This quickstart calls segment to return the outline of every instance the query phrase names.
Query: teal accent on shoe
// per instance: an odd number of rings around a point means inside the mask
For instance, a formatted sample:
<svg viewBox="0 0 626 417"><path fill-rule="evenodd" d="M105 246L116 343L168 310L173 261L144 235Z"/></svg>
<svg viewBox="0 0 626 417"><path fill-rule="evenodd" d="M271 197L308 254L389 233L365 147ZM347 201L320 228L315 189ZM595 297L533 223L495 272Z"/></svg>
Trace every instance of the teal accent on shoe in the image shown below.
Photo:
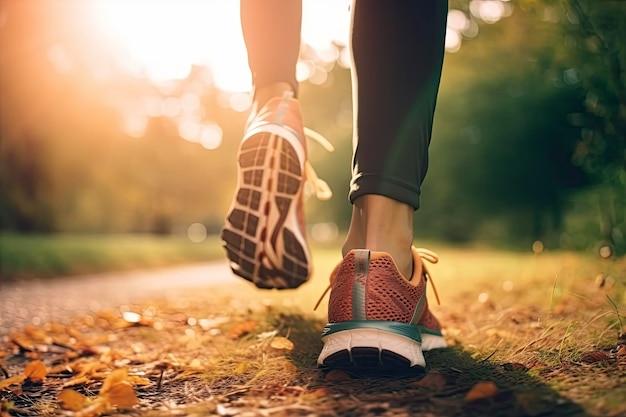
<svg viewBox="0 0 626 417"><path fill-rule="evenodd" d="M365 295L369 269L370 251L368 250L359 249L354 251L354 260L355 274L353 282L352 297L352 315L355 320L366 320Z"/></svg>
<svg viewBox="0 0 626 417"><path fill-rule="evenodd" d="M417 326L418 329L421 334L428 334L438 336L442 336L443 338L443 334L440 331L428 328L424 326Z"/></svg>
<svg viewBox="0 0 626 417"><path fill-rule="evenodd" d="M358 329L373 329L392 333L409 338L419 343L422 341L419 326L404 323L389 321L361 320L354 320L338 323L328 323L324 329L321 336L324 337L339 332Z"/></svg>

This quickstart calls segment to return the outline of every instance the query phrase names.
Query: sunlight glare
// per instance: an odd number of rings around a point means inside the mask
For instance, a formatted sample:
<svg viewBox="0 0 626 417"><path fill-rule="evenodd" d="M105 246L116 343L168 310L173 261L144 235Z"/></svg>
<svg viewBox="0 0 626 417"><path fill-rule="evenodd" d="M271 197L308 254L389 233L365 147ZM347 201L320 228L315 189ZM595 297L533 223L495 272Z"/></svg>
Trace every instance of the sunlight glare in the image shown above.
<svg viewBox="0 0 626 417"><path fill-rule="evenodd" d="M336 43L342 45L347 45L349 36L350 12L349 7L351 1L343 0L303 0L302 38L303 41L317 50L327 50Z"/></svg>
<svg viewBox="0 0 626 417"><path fill-rule="evenodd" d="M144 77L157 84L167 81L185 79L190 73L194 65L209 67L216 87L224 91L246 92L251 90L251 79L239 16L239 1L227 0L198 1L194 0L90 0L93 5L93 12L99 31L115 49L119 64L135 76ZM349 1L325 0L303 0L302 41L315 49L322 61L337 60L339 52L336 45L347 46L349 30Z"/></svg>
<svg viewBox="0 0 626 417"><path fill-rule="evenodd" d="M247 64L247 59L239 22L239 2L230 0L197 1L189 0L168 1L158 0L92 0L97 23L101 31L115 47L120 64L137 76L145 76L154 82L185 79L194 65L208 65L212 70L216 87L231 91L247 91L250 87L250 76Z"/></svg>

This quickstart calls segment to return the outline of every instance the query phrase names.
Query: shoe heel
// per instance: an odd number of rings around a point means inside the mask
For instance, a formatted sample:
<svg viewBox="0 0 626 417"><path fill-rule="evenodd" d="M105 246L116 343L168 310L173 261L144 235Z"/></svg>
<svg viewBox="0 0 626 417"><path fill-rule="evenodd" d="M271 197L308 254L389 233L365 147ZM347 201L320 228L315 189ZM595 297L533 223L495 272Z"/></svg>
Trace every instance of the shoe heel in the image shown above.
<svg viewBox="0 0 626 417"><path fill-rule="evenodd" d="M396 369L405 369L415 367L425 367L426 363L422 352L419 332L415 326L410 326L402 323L377 321L352 321L340 323L332 323L327 326L322 336L324 346L318 358L318 365L336 368L359 368L366 369L373 368Z"/></svg>

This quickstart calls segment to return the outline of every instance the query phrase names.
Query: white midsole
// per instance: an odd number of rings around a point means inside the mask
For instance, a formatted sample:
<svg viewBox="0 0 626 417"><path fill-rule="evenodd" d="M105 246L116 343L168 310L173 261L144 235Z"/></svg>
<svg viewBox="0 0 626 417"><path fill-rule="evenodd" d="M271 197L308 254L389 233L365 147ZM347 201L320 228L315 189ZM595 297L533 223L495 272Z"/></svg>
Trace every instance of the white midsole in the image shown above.
<svg viewBox="0 0 626 417"><path fill-rule="evenodd" d="M423 351L429 351L435 349L446 348L448 345L443 336L439 336L431 334L425 333L421 333L422 342L421 347Z"/></svg>
<svg viewBox="0 0 626 417"><path fill-rule="evenodd" d="M416 366L425 367L425 361L420 343L407 337L381 330L369 328L359 329L345 330L322 337L324 346L318 358L318 364L321 366L328 357L338 352L345 351L350 352L352 348L361 347L377 348L380 352L384 350L390 351L399 355L407 359L410 363L411 367Z"/></svg>

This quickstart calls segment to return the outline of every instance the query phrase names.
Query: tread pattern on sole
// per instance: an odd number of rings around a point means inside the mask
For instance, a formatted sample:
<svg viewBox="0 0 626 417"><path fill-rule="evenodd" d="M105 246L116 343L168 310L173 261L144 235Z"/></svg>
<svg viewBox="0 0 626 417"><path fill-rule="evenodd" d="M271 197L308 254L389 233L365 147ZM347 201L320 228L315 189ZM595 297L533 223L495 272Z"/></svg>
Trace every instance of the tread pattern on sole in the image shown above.
<svg viewBox="0 0 626 417"><path fill-rule="evenodd" d="M221 235L232 270L235 274L254 283L258 288L296 288L308 279L310 268L304 233L299 227L295 231L293 225L299 225L297 217L298 201L301 197L303 177L303 173L295 150L289 141L273 134L263 132L252 135L243 142L240 149L238 161L239 176L238 187Z"/></svg>
<svg viewBox="0 0 626 417"><path fill-rule="evenodd" d="M332 354L326 358L321 366L325 368L333 369L370 371L380 371L399 372L414 371L421 372L424 368L417 366L410 367L410 361L397 353L387 350L382 350L372 347L355 347L349 350L345 349Z"/></svg>

